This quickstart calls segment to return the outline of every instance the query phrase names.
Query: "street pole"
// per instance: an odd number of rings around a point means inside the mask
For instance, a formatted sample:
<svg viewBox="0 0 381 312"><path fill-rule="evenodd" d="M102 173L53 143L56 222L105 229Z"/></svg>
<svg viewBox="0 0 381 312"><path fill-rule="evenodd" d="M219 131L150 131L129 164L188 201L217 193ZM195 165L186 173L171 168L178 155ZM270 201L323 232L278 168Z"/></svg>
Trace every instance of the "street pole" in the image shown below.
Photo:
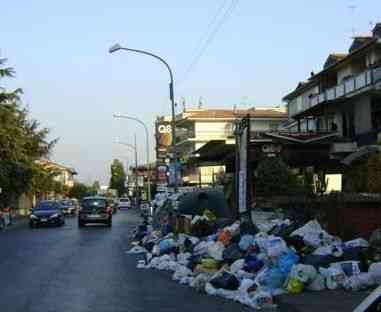
<svg viewBox="0 0 381 312"><path fill-rule="evenodd" d="M126 115L118 115L114 114L113 117L116 118L120 118L132 120L137 122L143 126L145 130L146 140L146 155L147 173L148 171L147 176L148 199L150 202L151 198L151 181L149 164L150 160L149 153L150 149L149 144L149 133L147 125L141 120L137 118L128 116Z"/></svg>
<svg viewBox="0 0 381 312"><path fill-rule="evenodd" d="M109 49L109 53L113 53L120 50L130 51L131 52L147 55L155 58L164 64L168 70L170 77L169 92L171 103L171 108L172 120L171 124L172 132L172 160L174 168L174 188L176 194L178 190L178 181L177 162L177 158L176 135L176 126L175 113L174 90L174 83L173 74L171 69L169 65L164 59L159 56L144 50L132 49L123 47L119 44L116 44Z"/></svg>
<svg viewBox="0 0 381 312"><path fill-rule="evenodd" d="M135 176L135 182L136 188L135 193L135 198L136 206L138 206L138 198L139 200L138 192L139 188L138 183L138 169L137 152L137 147L136 138L136 134L134 134L134 139L135 157L135 171L136 169Z"/></svg>
<svg viewBox="0 0 381 312"><path fill-rule="evenodd" d="M138 162L137 151L136 134L134 134L134 145L124 142L117 141L116 143L123 145L129 148L134 151L135 159L135 202L137 206L138 200Z"/></svg>

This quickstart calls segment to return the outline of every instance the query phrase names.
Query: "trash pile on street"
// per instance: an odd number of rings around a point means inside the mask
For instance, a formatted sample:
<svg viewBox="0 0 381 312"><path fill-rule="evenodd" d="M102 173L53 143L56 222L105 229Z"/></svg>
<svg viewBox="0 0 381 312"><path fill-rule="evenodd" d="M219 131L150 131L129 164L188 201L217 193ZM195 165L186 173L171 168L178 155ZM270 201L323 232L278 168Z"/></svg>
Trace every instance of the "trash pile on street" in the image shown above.
<svg viewBox="0 0 381 312"><path fill-rule="evenodd" d="M284 293L295 294L305 291L320 291L326 289L332 290L340 288L353 291L369 288L381 284L381 235L376 233L369 242L361 238L345 241L326 232L316 220L312 220L303 225L287 220L274 220L259 226L246 222L235 222L221 227L213 212L207 210L201 215L196 215L186 221L179 232L175 225L171 227L169 218L162 220L161 230L155 230L146 220L134 232L134 247L128 252L134 254L144 254L144 258L138 261L137 267L141 269L153 269L173 271L172 279L182 284L186 284L201 292L205 292L210 295L216 295L240 302L254 308L275 307L273 297Z"/></svg>

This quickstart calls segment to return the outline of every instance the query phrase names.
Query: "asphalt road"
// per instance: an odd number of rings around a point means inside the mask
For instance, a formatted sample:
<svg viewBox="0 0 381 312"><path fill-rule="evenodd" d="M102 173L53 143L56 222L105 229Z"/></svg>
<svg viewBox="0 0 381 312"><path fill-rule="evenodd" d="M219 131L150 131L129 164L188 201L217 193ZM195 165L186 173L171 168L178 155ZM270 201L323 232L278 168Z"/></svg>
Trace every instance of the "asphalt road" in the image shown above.
<svg viewBox="0 0 381 312"><path fill-rule="evenodd" d="M8 230L0 233L0 312L7 312L75 312L79 311L104 312L110 311L117 312L164 312L226 311L249 311L248 307L220 298L200 294L188 287L173 282L167 272L136 269L136 256L125 254L130 247L129 234L139 219L135 212L123 212L115 214L112 229L100 226L94 226L78 229L75 218L67 218L66 225L60 228L47 228L29 229L26 223L21 222ZM336 296L328 295L322 301L322 294L311 294L281 298L280 307L277 311L322 311L347 311L361 301L363 294L357 298L340 293ZM346 307L342 306L342 302L347 302Z"/></svg>

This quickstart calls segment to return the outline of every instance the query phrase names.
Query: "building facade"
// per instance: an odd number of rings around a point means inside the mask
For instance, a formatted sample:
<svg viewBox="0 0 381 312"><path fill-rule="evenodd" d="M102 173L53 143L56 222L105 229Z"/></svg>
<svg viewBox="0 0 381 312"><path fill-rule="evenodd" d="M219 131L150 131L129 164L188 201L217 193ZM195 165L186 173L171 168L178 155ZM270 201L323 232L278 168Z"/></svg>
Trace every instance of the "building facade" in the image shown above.
<svg viewBox="0 0 381 312"><path fill-rule="evenodd" d="M378 23L370 35L354 37L347 53L337 53L329 55L321 71L315 74L313 72L307 81L299 83L296 89L284 97L287 104L289 121L287 129L291 131L303 132L336 133L342 142L332 145L333 152L355 152L360 146L377 144L381 130L381 23Z"/></svg>

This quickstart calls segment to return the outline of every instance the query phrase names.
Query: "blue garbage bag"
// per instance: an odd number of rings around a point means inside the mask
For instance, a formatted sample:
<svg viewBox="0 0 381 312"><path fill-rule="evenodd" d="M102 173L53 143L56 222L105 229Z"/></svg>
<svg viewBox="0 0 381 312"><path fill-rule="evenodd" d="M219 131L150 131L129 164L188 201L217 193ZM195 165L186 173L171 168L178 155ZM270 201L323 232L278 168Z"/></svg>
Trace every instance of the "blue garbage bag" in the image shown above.
<svg viewBox="0 0 381 312"><path fill-rule="evenodd" d="M166 239L161 241L160 241L159 245L160 253L162 254L168 252L173 246L173 245L170 240Z"/></svg>
<svg viewBox="0 0 381 312"><path fill-rule="evenodd" d="M290 250L288 253L280 257L278 265L281 272L287 275L290 273L293 265L298 263L300 259L299 257L294 251Z"/></svg>
<svg viewBox="0 0 381 312"><path fill-rule="evenodd" d="M239 248L244 251L248 250L250 246L254 244L255 242L255 237L252 235L246 234L248 235L243 235L240 240L239 244Z"/></svg>
<svg viewBox="0 0 381 312"><path fill-rule="evenodd" d="M267 268L267 269L261 277L260 275L259 281L260 285L268 289L269 290L273 290L279 288L281 288L285 281L287 277L287 275L282 272L278 266L274 266Z"/></svg>

